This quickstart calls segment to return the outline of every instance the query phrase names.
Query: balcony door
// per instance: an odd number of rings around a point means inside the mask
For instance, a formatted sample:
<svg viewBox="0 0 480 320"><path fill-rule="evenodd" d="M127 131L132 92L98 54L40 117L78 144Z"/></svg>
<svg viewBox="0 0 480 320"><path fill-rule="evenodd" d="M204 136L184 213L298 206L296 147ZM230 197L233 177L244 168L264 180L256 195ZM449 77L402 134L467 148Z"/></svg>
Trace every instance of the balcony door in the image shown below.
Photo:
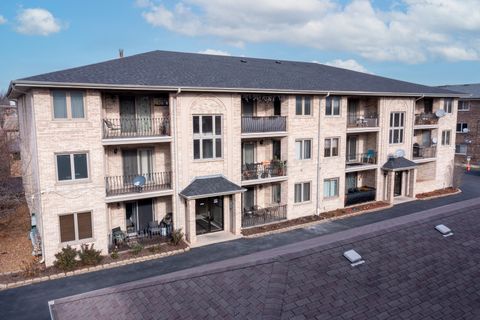
<svg viewBox="0 0 480 320"><path fill-rule="evenodd" d="M136 98L136 108L137 127L138 132L142 134L147 135L151 132L152 121L151 116L151 108L150 101L149 97L145 96L140 96Z"/></svg>
<svg viewBox="0 0 480 320"><path fill-rule="evenodd" d="M151 109L150 100L148 96L140 96L136 97L130 96L120 96L120 116L121 128L122 132L126 132L135 133L143 135L148 135L151 131L152 124L151 113Z"/></svg>
<svg viewBox="0 0 480 320"><path fill-rule="evenodd" d="M281 160L281 141L279 140L273 140L272 143L272 159L275 160Z"/></svg>
<svg viewBox="0 0 480 320"><path fill-rule="evenodd" d="M348 99L348 104L347 108L348 118L349 122L353 122L356 121L357 117L357 110L358 100L356 99Z"/></svg>
<svg viewBox="0 0 480 320"><path fill-rule="evenodd" d="M153 221L153 203L152 199L145 199L137 201L125 203L125 214L127 231L128 233L139 232L143 232L147 229L149 221Z"/></svg>
<svg viewBox="0 0 480 320"><path fill-rule="evenodd" d="M354 161L356 160L357 148L357 137L355 136L348 136L347 139L347 161Z"/></svg>
<svg viewBox="0 0 480 320"><path fill-rule="evenodd" d="M242 196L243 198L243 211L246 212L250 212L252 211L254 206L255 206L255 188L253 187L246 187L246 191L244 192Z"/></svg>
<svg viewBox="0 0 480 320"><path fill-rule="evenodd" d="M127 133L136 132L136 127L135 118L136 114L135 109L135 98L131 96L120 96L119 102L120 106L120 115L121 131Z"/></svg>
<svg viewBox="0 0 480 320"><path fill-rule="evenodd" d="M123 170L124 180L127 183L131 183L135 177L140 175L145 177L147 181L152 180L153 166L153 149L122 149Z"/></svg>
<svg viewBox="0 0 480 320"><path fill-rule="evenodd" d="M242 112L242 116L254 116L255 110L255 104L253 99L242 99L242 107L241 105Z"/></svg>
<svg viewBox="0 0 480 320"><path fill-rule="evenodd" d="M429 114L433 113L433 99L429 98L425 98L424 101L424 113Z"/></svg>
<svg viewBox="0 0 480 320"><path fill-rule="evenodd" d="M256 163L255 162L255 142L246 142L242 143L242 163L243 165Z"/></svg>

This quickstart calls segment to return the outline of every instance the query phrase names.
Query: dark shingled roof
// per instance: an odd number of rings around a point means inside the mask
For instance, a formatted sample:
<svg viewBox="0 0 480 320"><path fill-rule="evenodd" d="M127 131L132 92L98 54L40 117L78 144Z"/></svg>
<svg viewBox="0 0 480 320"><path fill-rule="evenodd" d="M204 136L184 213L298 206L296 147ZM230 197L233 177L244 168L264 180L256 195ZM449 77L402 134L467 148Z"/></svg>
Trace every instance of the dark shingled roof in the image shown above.
<svg viewBox="0 0 480 320"><path fill-rule="evenodd" d="M206 197L218 194L232 194L245 191L241 187L230 181L223 176L219 175L220 176L214 176L198 177L193 181L184 189L180 193L180 195L188 199L193 199L202 197Z"/></svg>
<svg viewBox="0 0 480 320"><path fill-rule="evenodd" d="M469 94L471 96L467 97L466 97L461 98L467 100L470 99L480 99L480 83L476 83L478 84L470 84L452 85L448 85L440 86L440 88L453 91Z"/></svg>
<svg viewBox="0 0 480 320"><path fill-rule="evenodd" d="M19 84L27 82L49 83L96 85L141 86L200 89L218 88L244 91L249 92L245 89L284 91L343 92L398 93L396 94L455 96L459 94L436 87L432 87L391 79L369 74L314 63L239 57L198 54L163 51L154 51L75 68L19 79L12 83Z"/></svg>
<svg viewBox="0 0 480 320"><path fill-rule="evenodd" d="M403 157L391 157L382 167L382 169L387 170L396 170L410 168L417 166L417 164Z"/></svg>

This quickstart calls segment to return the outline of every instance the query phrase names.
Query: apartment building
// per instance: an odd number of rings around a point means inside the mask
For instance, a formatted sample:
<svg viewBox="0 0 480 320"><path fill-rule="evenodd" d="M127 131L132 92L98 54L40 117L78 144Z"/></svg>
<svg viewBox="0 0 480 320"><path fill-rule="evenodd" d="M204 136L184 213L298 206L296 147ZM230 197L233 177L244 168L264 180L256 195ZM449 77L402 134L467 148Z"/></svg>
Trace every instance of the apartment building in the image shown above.
<svg viewBox="0 0 480 320"><path fill-rule="evenodd" d="M451 185L454 159L457 94L440 88L429 87L323 65L312 63L156 51L13 81L7 94L17 100L21 135L24 182L30 213L35 214L46 265L53 263L55 253L68 244L93 243L106 254L112 245L114 230L121 230L132 236L144 233L150 222L168 219L175 229L183 229L190 244L200 243L213 234L240 235L243 228L316 214L358 203L379 200L392 202Z"/></svg>
<svg viewBox="0 0 480 320"><path fill-rule="evenodd" d="M473 166L479 167L480 163L480 84L464 84L460 85L454 85L442 86L442 88L462 93L465 95L458 100L458 108L456 132L455 158L458 163L465 165L468 163Z"/></svg>

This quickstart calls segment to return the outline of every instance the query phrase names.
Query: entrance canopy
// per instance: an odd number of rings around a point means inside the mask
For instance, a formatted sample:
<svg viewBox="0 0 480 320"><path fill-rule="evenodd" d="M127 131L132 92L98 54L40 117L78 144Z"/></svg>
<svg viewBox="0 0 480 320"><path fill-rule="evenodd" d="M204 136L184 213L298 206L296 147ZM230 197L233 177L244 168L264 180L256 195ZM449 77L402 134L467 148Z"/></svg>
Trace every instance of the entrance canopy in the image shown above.
<svg viewBox="0 0 480 320"><path fill-rule="evenodd" d="M246 191L246 190L234 183L225 178L223 175L217 175L213 176L196 177L185 189L183 189L180 193L181 196L189 200L210 197L233 194L242 192Z"/></svg>
<svg viewBox="0 0 480 320"><path fill-rule="evenodd" d="M391 157L382 167L383 170L392 171L398 171L412 169L416 167L417 165L416 163L409 160L403 157Z"/></svg>

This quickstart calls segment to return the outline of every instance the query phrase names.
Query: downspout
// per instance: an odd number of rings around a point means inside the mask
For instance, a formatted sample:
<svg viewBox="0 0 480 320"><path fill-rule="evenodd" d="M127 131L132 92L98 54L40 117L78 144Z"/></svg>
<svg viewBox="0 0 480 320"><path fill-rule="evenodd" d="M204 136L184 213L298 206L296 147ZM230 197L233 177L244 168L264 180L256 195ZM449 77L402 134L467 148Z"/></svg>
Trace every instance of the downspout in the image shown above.
<svg viewBox="0 0 480 320"><path fill-rule="evenodd" d="M316 177L317 175L316 182L316 214L318 215L320 214L320 210L319 205L320 207L320 202L319 197L320 199L319 191L319 187L320 183L319 179L320 165L320 154L321 156L320 147L320 136L321 116L321 101L320 99L319 106L318 122L317 135L317 164ZM329 91L325 97L326 98L330 97L330 92Z"/></svg>
<svg viewBox="0 0 480 320"><path fill-rule="evenodd" d="M175 179L175 183L174 194L176 205L176 212L173 213L174 219L174 228L177 228L178 224L178 215L179 209L181 205L180 200L178 196L178 182L179 184L178 171L179 167L178 160L177 129L176 119L177 119L176 111L177 105L177 98L181 92L181 88L179 87L174 95L173 100L171 120L172 124L172 128L174 149L174 157Z"/></svg>

